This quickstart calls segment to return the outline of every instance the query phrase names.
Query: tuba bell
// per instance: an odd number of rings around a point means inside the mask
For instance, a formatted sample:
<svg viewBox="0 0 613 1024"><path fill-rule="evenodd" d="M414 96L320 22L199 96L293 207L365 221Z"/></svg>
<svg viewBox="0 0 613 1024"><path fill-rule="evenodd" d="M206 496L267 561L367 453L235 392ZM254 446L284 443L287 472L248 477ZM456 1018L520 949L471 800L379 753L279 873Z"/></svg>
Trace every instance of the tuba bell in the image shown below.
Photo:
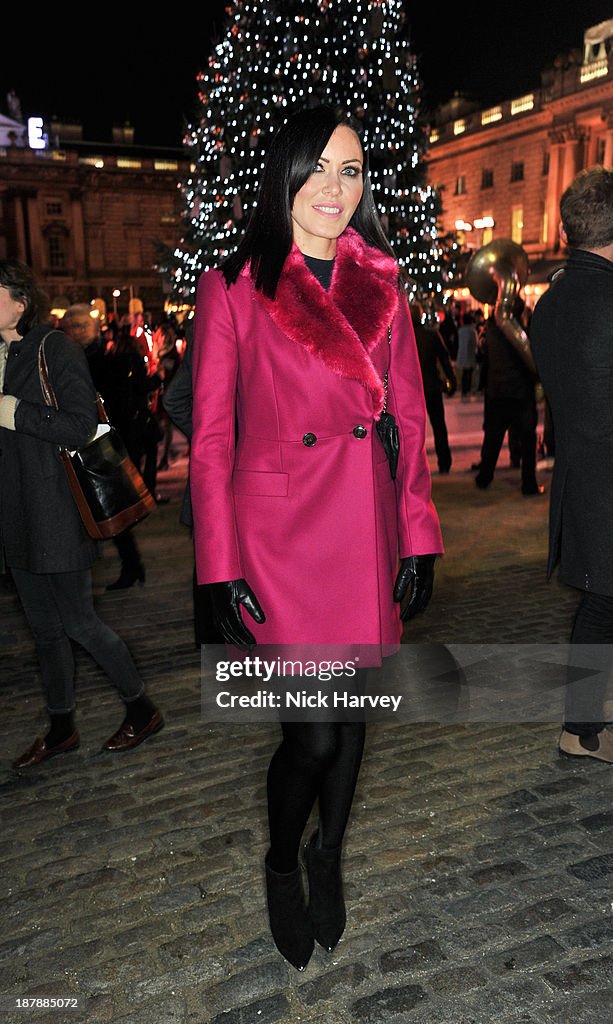
<svg viewBox="0 0 613 1024"><path fill-rule="evenodd" d="M465 282L474 298L479 302L492 305L495 322L505 337L514 347L537 381L538 373L528 337L523 327L514 315L514 307L520 290L526 282L529 270L528 256L521 246L509 239L495 239L474 253L468 262L464 275Z"/></svg>

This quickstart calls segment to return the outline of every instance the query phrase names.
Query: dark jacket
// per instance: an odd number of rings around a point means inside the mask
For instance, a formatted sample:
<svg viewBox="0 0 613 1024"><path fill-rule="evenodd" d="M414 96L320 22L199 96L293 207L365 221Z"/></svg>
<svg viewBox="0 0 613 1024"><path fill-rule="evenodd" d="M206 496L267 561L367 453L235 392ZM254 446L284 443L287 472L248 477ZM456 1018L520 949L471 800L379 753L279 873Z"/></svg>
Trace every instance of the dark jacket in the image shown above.
<svg viewBox="0 0 613 1024"><path fill-rule="evenodd" d="M161 400L163 407L173 424L190 440L192 435L192 407L193 403L192 380L192 341L188 338L188 343L179 367L167 389L163 392ZM189 477L185 488L180 517L180 521L189 526L193 526Z"/></svg>
<svg viewBox="0 0 613 1024"><path fill-rule="evenodd" d="M531 342L541 381L552 412L556 449L550 504L550 520L548 576L559 560L561 582L582 590L613 596L613 262L584 250L572 250L565 267L556 273L549 289L537 303L531 323Z"/></svg>
<svg viewBox="0 0 613 1024"><path fill-rule="evenodd" d="M483 371L486 381L486 395L488 399L511 399L521 402L535 403L535 380L524 360L500 329L492 316L486 322L483 335L483 342L481 350Z"/></svg>
<svg viewBox="0 0 613 1024"><path fill-rule="evenodd" d="M57 411L46 406L41 391L38 369L38 351L41 340L51 327L42 325L33 329L20 341L13 341L9 348L4 385L4 392L20 399L15 415L15 431L0 427L0 539L7 566L39 573L74 571L90 567L97 556L97 546L87 535L81 523L58 452L59 445L74 449L88 442L95 433L97 425L95 394L85 356L81 347L60 331L53 331L44 343L50 381L60 406Z"/></svg>
<svg viewBox="0 0 613 1024"><path fill-rule="evenodd" d="M413 324L417 346L424 390L425 393L433 393L442 391L442 380L440 372L455 386L455 374L447 347L439 331L435 328L429 327L413 320Z"/></svg>

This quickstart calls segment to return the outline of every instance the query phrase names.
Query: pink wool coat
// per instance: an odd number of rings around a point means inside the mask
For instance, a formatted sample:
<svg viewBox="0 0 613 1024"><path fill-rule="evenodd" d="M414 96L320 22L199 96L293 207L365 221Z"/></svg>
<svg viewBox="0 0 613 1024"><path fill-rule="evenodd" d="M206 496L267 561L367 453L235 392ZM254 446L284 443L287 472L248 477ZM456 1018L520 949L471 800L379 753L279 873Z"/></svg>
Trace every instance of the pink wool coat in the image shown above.
<svg viewBox="0 0 613 1024"><path fill-rule="evenodd" d="M228 290L220 271L205 272L199 280L194 331L193 368L194 408L190 468L197 575L199 584L245 578L260 602L267 621L258 626L245 611L243 617L260 645L397 645L401 635L399 608L392 597L399 556L443 552L438 516L431 501L431 480L425 452L425 406L415 341L407 304L397 288L397 264L348 228L339 239L330 291L326 292L309 270L295 245L285 263L274 302L255 290L247 269ZM401 436L397 477L394 482L375 425L383 406L383 377L390 360L388 410L396 416ZM391 323L391 346L386 332Z"/></svg>

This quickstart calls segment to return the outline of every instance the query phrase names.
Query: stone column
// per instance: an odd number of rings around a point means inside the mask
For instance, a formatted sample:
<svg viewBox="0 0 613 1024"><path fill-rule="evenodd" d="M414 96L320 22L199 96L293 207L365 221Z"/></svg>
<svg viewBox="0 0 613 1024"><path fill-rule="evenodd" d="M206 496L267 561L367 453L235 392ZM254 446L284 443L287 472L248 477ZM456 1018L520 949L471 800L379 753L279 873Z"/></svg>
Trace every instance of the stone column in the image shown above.
<svg viewBox="0 0 613 1024"><path fill-rule="evenodd" d="M559 218L559 201L561 192L562 159L564 142L566 137L563 131L557 129L550 132L549 167L546 192L545 207L547 218L546 251L552 255L557 249L559 238L558 232Z"/></svg>

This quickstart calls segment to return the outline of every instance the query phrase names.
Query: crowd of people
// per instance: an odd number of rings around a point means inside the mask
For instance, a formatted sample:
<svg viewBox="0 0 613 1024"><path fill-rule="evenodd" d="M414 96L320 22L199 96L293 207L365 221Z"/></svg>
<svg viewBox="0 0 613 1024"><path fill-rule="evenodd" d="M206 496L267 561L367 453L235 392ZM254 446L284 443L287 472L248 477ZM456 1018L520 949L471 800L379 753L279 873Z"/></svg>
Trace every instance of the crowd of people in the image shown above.
<svg viewBox="0 0 613 1024"><path fill-rule="evenodd" d="M433 590L436 561L444 551L425 446L427 416L432 424L439 472L447 475L453 467L443 405L482 393L485 433L475 483L483 491L491 482L506 431L512 436L524 495L536 494L536 381L491 318L453 304L437 324L405 299L403 280L375 205L359 123L324 105L291 116L269 146L258 202L238 249L217 268L199 277L193 332L182 361L177 326L166 319L151 333L132 319L103 334L86 304L73 305L55 328L48 320L43 293L25 264L0 260L0 529L4 561L12 575L37 648L50 726L14 763L21 770L77 748L72 642L84 646L115 685L124 703L124 721L104 746L110 752L130 750L156 733L164 724L123 640L97 617L92 597L91 568L98 552L82 528L58 455L58 448L86 445L96 428L95 391L99 393L152 494L156 495L157 471L169 464L173 422L189 437L190 469L181 518L194 530L194 616L203 616L199 639L213 635L237 659L255 650L292 653L292 666L309 657L361 658L355 686L376 686L384 661L399 652L405 624L427 609ZM579 176L562 197L562 238L571 251L567 267L538 305L533 319L537 356L556 434L549 573L561 558L561 581L583 593L570 644L606 645L613 628L609 535L610 402L613 247L613 171L597 167ZM280 741L269 762L266 781L269 846L263 866L270 930L279 952L298 970L305 970L316 942L331 952L346 927L341 854L365 744L365 721L280 714ZM609 665L600 657L591 681L580 687L569 665L569 703L560 742L561 753L613 762L602 702ZM123 589L145 581L145 569L133 530L114 537L121 561L120 577L109 589ZM52 410L42 398L37 363L43 338L59 404ZM309 686L309 678L280 670L276 683ZM315 807L318 827L305 841L304 832Z"/></svg>

